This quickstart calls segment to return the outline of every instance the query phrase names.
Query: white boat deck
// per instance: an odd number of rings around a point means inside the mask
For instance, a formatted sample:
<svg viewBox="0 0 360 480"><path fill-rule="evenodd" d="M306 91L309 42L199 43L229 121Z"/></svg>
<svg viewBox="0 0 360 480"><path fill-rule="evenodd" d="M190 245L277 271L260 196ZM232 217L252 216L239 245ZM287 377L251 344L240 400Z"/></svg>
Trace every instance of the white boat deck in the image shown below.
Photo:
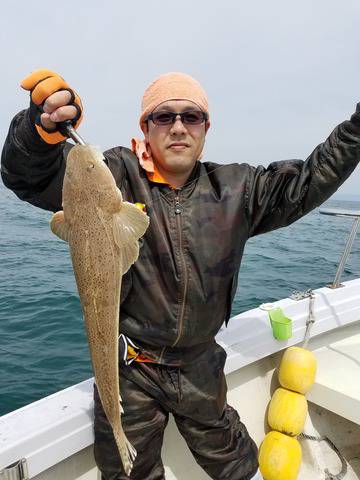
<svg viewBox="0 0 360 480"><path fill-rule="evenodd" d="M313 387L307 396L309 400L351 421L360 425L360 329L359 324L347 328L347 334L352 335L337 341L334 337L334 341L314 351L316 355L318 363L318 371L316 381Z"/></svg>

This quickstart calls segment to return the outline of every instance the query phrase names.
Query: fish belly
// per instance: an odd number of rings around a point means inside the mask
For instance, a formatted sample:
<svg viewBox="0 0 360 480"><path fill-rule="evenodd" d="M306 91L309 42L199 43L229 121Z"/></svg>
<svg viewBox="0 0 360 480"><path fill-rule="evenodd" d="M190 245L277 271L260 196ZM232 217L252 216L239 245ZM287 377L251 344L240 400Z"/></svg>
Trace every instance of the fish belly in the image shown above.
<svg viewBox="0 0 360 480"><path fill-rule="evenodd" d="M98 237L96 242L88 238L84 241L71 245L71 255L85 323L95 380L104 410L110 423L115 422L120 417L118 361L119 312L121 277L120 259L116 252L116 247L105 238L100 243Z"/></svg>

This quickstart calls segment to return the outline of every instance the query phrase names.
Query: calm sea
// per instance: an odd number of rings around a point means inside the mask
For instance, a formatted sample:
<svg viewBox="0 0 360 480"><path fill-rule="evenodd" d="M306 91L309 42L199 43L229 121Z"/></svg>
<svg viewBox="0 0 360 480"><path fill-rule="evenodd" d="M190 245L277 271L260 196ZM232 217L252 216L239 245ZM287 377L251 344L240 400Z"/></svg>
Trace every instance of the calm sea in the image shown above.
<svg viewBox="0 0 360 480"><path fill-rule="evenodd" d="M51 214L31 206L17 199L14 194L0 185L0 396L0 415L8 412L92 376L89 356L78 297L67 246L50 232L48 222ZM260 304L288 296L292 291L320 287L333 279L339 259L352 224L352 220L321 215L317 209L291 226L251 239L247 245L240 273L239 287L233 307L233 314L237 314ZM356 240L345 271L343 279L349 280L360 276L360 234ZM322 206L360 210L360 202L343 202L331 200Z"/></svg>

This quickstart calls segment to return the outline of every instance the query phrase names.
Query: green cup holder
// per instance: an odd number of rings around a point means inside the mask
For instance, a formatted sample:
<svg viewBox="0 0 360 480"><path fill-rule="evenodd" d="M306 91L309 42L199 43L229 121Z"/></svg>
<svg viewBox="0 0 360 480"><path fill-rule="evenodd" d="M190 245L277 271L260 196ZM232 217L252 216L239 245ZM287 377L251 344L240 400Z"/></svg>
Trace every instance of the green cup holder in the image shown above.
<svg viewBox="0 0 360 480"><path fill-rule="evenodd" d="M286 340L292 337L292 320L284 315L283 311L279 308L268 311L270 319L271 324L274 338L278 340Z"/></svg>

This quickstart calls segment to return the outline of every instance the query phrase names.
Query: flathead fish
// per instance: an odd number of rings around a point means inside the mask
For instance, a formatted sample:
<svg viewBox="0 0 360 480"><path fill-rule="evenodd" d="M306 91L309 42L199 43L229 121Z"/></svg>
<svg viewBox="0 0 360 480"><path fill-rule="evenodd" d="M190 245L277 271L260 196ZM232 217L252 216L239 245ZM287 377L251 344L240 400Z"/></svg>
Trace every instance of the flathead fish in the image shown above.
<svg viewBox="0 0 360 480"><path fill-rule="evenodd" d="M138 258L139 251L138 240L145 232L149 223L147 215L134 205L124 201L112 175L104 160L103 155L92 146L75 145L68 155L63 187L63 211L55 212L50 223L51 229L57 236L69 243L73 267L85 321L95 381L106 416L112 428L126 475L130 474L136 454L135 449L126 438L121 423L122 408L119 387L118 352L120 291L122 276Z"/></svg>

